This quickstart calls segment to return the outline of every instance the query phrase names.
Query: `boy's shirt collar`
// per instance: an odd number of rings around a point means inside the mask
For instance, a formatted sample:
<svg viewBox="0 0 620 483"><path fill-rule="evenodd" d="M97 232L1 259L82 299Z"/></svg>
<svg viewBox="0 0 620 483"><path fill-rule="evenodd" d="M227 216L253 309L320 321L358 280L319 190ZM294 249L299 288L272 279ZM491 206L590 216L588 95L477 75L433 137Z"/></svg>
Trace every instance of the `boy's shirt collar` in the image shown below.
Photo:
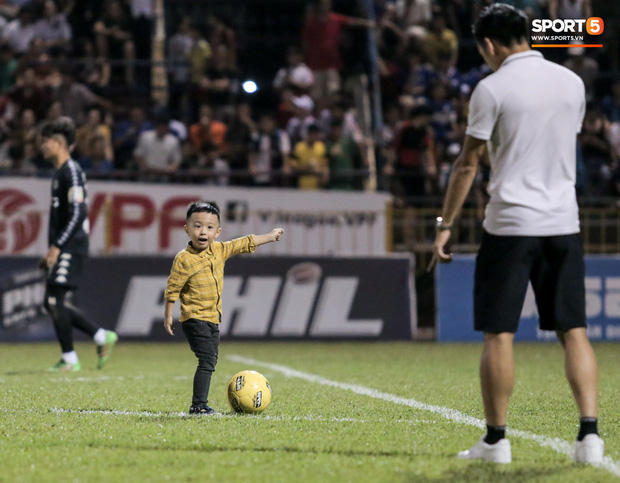
<svg viewBox="0 0 620 483"><path fill-rule="evenodd" d="M193 254L197 255L201 257L205 257L208 255L213 255L213 252L212 245L209 245L205 250L199 251L192 246L191 241L188 241L186 248L187 251Z"/></svg>

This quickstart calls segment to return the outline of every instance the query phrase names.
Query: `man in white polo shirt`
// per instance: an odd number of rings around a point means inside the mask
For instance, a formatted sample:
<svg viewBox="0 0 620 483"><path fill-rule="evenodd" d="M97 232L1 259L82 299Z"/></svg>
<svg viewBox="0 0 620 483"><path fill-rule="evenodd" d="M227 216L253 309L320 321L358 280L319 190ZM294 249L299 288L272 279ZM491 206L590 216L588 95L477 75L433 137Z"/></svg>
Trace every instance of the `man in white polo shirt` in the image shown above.
<svg viewBox="0 0 620 483"><path fill-rule="evenodd" d="M165 179L166 175L173 174L178 170L182 160L182 156L179 142L177 138L169 132L169 118L163 114L157 114L155 121L155 129L146 131L140 135L134 154L137 163L141 174L145 175L145 179Z"/></svg>
<svg viewBox="0 0 620 483"><path fill-rule="evenodd" d="M585 92L583 82L566 68L545 60L540 53L530 50L527 31L528 24L526 14L500 2L485 9L476 23L474 33L479 52L494 72L478 84L471 97L466 140L453 169L434 243L434 260L449 262L451 257L446 248L450 237L450 229L471 187L479 161L487 148L492 170L488 188L490 197L483 224L484 233L476 262L474 290L474 329L485 332L480 371L482 395L488 431L470 450L459 453L458 458L511 463L511 448L505 432L508 403L514 387L513 343L529 281L536 294L541 329L556 331L564 349L566 373L580 413L580 429L575 446L574 461L592 463L602 461L604 444L597 430L598 392L596 359L586 335L584 265L575 188L576 174L576 134L580 131L585 109Z"/></svg>

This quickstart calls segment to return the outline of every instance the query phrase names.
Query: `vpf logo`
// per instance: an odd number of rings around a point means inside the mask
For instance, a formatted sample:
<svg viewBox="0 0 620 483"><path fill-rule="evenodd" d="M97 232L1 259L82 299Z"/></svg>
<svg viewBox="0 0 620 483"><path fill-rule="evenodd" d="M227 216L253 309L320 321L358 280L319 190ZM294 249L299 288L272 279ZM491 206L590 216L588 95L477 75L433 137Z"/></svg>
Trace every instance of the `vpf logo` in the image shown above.
<svg viewBox="0 0 620 483"><path fill-rule="evenodd" d="M18 253L24 250L37 240L41 226L41 216L39 212L25 210L30 205L35 205L35 200L25 193L21 191L13 189L4 189L0 191L0 253Z"/></svg>

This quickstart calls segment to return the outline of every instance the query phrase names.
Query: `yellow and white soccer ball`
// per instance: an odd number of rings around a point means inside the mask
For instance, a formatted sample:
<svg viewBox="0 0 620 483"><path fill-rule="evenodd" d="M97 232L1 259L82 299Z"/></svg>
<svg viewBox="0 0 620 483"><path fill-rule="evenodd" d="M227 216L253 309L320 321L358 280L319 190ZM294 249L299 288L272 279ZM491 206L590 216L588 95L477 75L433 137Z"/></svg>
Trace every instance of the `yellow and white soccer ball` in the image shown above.
<svg viewBox="0 0 620 483"><path fill-rule="evenodd" d="M226 392L228 401L233 410L240 413L259 413L265 410L271 401L272 393L269 383L263 375L255 371L245 370L234 375L229 381Z"/></svg>

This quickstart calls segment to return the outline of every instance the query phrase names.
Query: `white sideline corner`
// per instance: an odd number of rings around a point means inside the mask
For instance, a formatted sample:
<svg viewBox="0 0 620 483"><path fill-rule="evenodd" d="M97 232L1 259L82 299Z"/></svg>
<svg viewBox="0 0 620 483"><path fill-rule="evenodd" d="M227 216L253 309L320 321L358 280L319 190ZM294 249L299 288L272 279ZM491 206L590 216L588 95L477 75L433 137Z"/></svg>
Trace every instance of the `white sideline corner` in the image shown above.
<svg viewBox="0 0 620 483"><path fill-rule="evenodd" d="M406 398L359 385L343 383L331 380L318 375L302 372L286 366L262 361L237 355L229 355L226 359L246 364L261 366L282 374L287 377L302 379L307 381L350 391L362 395L400 405L412 407L419 410L429 411L451 421L476 427L486 430L486 425L484 421L462 413L456 410L441 406L432 405L420 402L414 399ZM574 444L559 438L553 438L524 431L507 428L507 434L516 437L533 441L544 447L547 447L561 454L572 456ZM609 457L605 456L602 463L592 465L603 469L620 478L620 464Z"/></svg>

